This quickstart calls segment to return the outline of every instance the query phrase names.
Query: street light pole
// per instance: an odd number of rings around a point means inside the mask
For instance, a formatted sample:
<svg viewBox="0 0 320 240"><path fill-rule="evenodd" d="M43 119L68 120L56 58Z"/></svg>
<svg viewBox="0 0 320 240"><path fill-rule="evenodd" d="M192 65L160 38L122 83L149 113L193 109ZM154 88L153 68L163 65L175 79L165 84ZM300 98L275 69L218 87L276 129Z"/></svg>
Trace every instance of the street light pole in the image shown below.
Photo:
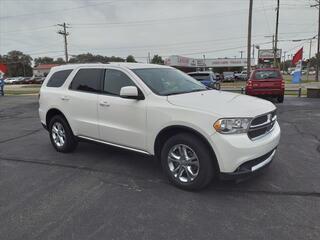
<svg viewBox="0 0 320 240"><path fill-rule="evenodd" d="M317 46L316 61L316 75L315 77L316 81L319 81L319 75L320 65L319 67L320 63L320 0L316 0L317 4L311 5L311 7L317 7L318 9L318 42Z"/></svg>
<svg viewBox="0 0 320 240"><path fill-rule="evenodd" d="M316 71L316 81L319 81L319 72L320 68L319 70L320 60L320 0L318 0L318 12L319 10L318 17L318 38L317 53L316 60L317 58Z"/></svg>
<svg viewBox="0 0 320 240"><path fill-rule="evenodd" d="M274 45L274 67L278 67L277 60L277 50L278 38L278 34L279 18L280 4L280 0L277 0L277 9L276 24L275 40Z"/></svg>
<svg viewBox="0 0 320 240"><path fill-rule="evenodd" d="M309 55L309 60L307 66L307 82L309 79L310 66L311 56L312 46L312 42L313 38L310 39Z"/></svg>
<svg viewBox="0 0 320 240"><path fill-rule="evenodd" d="M251 69L251 41L252 23L252 14L253 4L253 0L249 0L249 9L248 26L248 32L247 49L247 76L249 80Z"/></svg>

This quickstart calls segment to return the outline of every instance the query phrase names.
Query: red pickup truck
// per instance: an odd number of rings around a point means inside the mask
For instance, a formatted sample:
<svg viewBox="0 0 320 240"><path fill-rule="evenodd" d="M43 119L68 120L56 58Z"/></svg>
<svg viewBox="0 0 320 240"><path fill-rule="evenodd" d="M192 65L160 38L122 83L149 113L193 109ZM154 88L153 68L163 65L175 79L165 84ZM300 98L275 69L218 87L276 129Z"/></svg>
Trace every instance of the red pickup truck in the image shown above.
<svg viewBox="0 0 320 240"><path fill-rule="evenodd" d="M253 71L246 85L246 95L257 96L273 97L277 98L278 102L282 103L284 99L285 82L284 81L282 75L279 70L280 69L271 68L267 68L269 69L257 69Z"/></svg>

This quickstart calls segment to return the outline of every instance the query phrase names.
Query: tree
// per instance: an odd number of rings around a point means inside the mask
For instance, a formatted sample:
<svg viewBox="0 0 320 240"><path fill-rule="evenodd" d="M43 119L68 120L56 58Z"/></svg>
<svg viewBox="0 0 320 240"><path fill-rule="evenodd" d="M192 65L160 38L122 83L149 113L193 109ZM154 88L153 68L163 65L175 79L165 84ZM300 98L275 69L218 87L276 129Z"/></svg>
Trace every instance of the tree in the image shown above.
<svg viewBox="0 0 320 240"><path fill-rule="evenodd" d="M64 59L60 57L61 58L57 58L54 62L54 63L59 64L64 64L65 63Z"/></svg>
<svg viewBox="0 0 320 240"><path fill-rule="evenodd" d="M32 76L32 70L31 63L32 59L31 56L19 51L14 50L7 53L7 54L0 57L0 62L8 65L8 73L7 75L10 77L23 76Z"/></svg>
<svg viewBox="0 0 320 240"><path fill-rule="evenodd" d="M86 54L81 54L73 56L69 61L69 63L99 63L118 62L124 62L124 59L119 57L113 57L115 56L109 57L108 57L100 55L94 55L90 53L84 53Z"/></svg>
<svg viewBox="0 0 320 240"><path fill-rule="evenodd" d="M161 56L160 56L156 54L157 55L154 55L151 61L151 63L156 64L163 65L164 63L164 61Z"/></svg>
<svg viewBox="0 0 320 240"><path fill-rule="evenodd" d="M54 59L50 57L46 57L47 56L43 57L39 57L34 59L34 63L36 67L37 66L41 64L52 64L54 63Z"/></svg>
<svg viewBox="0 0 320 240"><path fill-rule="evenodd" d="M131 55L128 55L126 59L126 62L136 62L135 58Z"/></svg>

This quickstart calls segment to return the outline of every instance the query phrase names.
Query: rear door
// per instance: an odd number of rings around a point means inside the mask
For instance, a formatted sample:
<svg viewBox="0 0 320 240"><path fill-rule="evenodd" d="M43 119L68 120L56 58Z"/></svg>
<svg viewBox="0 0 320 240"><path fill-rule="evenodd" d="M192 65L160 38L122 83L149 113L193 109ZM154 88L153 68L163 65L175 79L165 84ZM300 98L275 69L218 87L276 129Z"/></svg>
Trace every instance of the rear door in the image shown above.
<svg viewBox="0 0 320 240"><path fill-rule="evenodd" d="M65 111L69 115L68 118L72 127L72 128L76 135L98 139L99 139L98 116L97 104L98 98L98 94L101 88L101 81L103 74L103 68L80 68L75 75L67 90L65 95L61 96L61 102L62 100Z"/></svg>

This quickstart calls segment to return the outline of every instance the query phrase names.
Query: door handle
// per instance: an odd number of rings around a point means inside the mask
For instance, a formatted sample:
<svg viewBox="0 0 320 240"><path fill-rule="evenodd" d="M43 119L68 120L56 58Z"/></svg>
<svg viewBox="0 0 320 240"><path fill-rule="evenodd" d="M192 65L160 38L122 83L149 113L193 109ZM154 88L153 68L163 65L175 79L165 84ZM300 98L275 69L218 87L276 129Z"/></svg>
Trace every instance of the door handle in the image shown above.
<svg viewBox="0 0 320 240"><path fill-rule="evenodd" d="M99 105L103 107L108 107L111 105L106 101L100 101Z"/></svg>
<svg viewBox="0 0 320 240"><path fill-rule="evenodd" d="M69 101L70 99L70 98L66 96L62 96L64 97L61 97L61 100L65 101Z"/></svg>

